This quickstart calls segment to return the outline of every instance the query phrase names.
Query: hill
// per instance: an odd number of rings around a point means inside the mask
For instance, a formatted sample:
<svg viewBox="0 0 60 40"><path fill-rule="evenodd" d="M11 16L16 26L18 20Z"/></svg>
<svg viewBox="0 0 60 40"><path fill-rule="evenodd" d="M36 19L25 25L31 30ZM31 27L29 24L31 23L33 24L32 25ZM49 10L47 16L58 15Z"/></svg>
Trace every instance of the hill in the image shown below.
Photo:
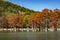
<svg viewBox="0 0 60 40"><path fill-rule="evenodd" d="M10 2L4 1L0 1L0 15L7 15L7 13L20 13L30 15L32 13L38 12L33 10L32 10L18 5L16 4L14 4Z"/></svg>

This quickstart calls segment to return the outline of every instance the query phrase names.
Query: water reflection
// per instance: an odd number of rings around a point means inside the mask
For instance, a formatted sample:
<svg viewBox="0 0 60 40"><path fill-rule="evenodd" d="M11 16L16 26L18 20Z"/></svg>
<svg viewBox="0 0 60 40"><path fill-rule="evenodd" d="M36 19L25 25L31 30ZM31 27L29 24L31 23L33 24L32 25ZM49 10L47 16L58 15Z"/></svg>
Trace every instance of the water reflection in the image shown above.
<svg viewBox="0 0 60 40"><path fill-rule="evenodd" d="M0 40L60 40L60 32L0 32Z"/></svg>

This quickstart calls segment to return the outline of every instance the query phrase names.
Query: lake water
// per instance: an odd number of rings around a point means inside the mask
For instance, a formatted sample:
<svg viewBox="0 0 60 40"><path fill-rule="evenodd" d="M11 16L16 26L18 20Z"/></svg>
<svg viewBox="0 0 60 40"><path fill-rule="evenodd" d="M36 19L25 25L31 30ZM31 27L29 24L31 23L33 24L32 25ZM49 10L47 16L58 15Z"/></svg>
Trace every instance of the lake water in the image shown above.
<svg viewBox="0 0 60 40"><path fill-rule="evenodd" d="M0 40L60 40L60 32L0 32Z"/></svg>

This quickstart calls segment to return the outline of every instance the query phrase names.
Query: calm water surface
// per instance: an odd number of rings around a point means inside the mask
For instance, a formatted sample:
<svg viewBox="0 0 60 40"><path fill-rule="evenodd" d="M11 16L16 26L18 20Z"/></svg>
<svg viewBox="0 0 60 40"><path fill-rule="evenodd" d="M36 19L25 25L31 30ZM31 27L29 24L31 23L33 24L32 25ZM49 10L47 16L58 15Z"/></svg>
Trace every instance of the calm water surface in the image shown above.
<svg viewBox="0 0 60 40"><path fill-rule="evenodd" d="M60 32L0 32L0 40L60 40Z"/></svg>

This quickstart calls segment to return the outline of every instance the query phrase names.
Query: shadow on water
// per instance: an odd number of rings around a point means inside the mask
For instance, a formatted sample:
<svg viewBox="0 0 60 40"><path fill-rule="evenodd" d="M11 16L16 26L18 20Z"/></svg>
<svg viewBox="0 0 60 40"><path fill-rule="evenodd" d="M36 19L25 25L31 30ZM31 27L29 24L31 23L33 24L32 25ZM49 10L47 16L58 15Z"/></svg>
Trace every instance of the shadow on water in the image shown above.
<svg viewBox="0 0 60 40"><path fill-rule="evenodd" d="M0 40L60 40L60 32L0 32Z"/></svg>

